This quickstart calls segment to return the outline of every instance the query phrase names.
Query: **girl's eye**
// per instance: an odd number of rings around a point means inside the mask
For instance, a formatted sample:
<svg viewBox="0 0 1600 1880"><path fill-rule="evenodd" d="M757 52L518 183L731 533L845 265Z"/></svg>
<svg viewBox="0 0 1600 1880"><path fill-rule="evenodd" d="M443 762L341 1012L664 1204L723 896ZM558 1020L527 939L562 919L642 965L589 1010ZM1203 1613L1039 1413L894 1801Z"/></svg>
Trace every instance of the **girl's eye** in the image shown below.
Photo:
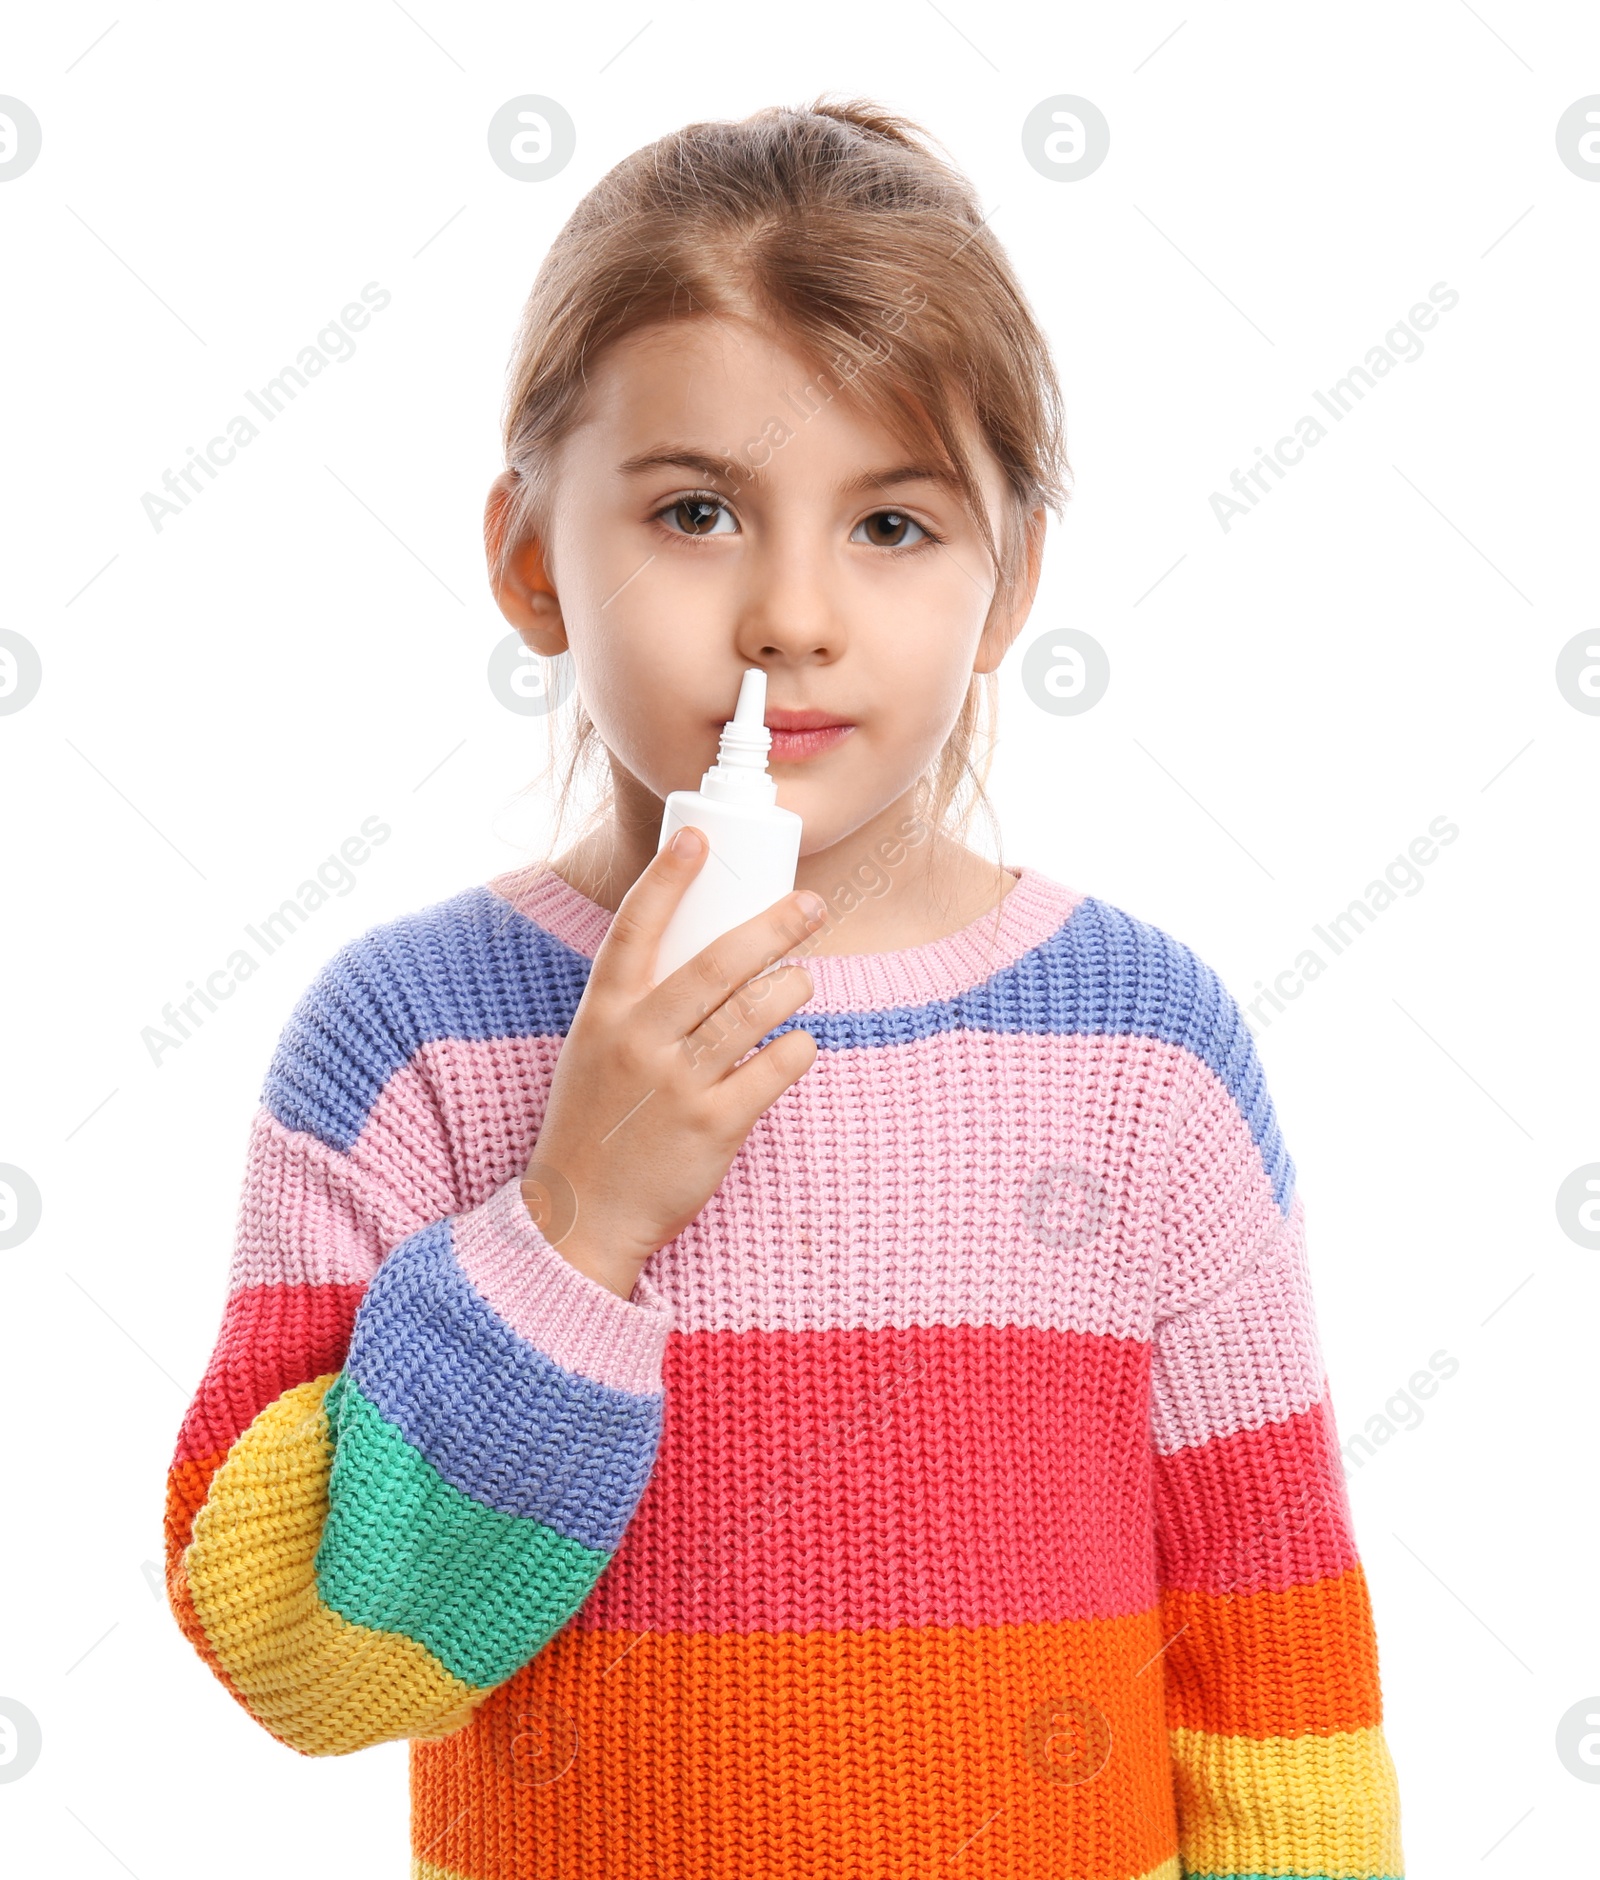
<svg viewBox="0 0 1600 1880"><path fill-rule="evenodd" d="M731 514L720 500L708 495L691 495L677 499L657 512L657 518L664 521L672 531L694 536L736 532ZM726 520L729 527L723 530L715 526L719 517Z"/></svg>
<svg viewBox="0 0 1600 1880"><path fill-rule="evenodd" d="M655 513L655 518L672 532L698 538L740 532L724 500L708 492L696 492L675 499ZM900 511L886 510L867 516L852 530L851 540L891 550L914 547L922 542L943 540L930 529Z"/></svg>
<svg viewBox="0 0 1600 1880"><path fill-rule="evenodd" d="M902 512L892 511L877 512L863 520L852 533L851 540L864 540L870 545L891 548L912 546L918 540L925 538L931 539L931 532ZM916 536L907 539L906 530L916 530ZM859 532L864 530L868 532L864 538Z"/></svg>

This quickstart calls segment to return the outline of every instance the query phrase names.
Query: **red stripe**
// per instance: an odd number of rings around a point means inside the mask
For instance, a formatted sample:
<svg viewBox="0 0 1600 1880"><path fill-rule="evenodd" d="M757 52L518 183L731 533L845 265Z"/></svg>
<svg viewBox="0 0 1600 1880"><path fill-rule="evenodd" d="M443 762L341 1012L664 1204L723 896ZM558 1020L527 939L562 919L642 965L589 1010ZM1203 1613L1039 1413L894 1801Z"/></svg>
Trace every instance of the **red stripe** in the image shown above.
<svg viewBox="0 0 1600 1880"><path fill-rule="evenodd" d="M355 1313L367 1287L362 1283L314 1285L263 1285L244 1288L231 1296L208 1367L180 1429L173 1464L225 1452L260 1411L290 1388L342 1367L350 1343Z"/></svg>
<svg viewBox="0 0 1600 1880"><path fill-rule="evenodd" d="M575 1622L586 1629L709 1631L967 1626L1129 1616L1157 1602L1150 1528L1149 1345L1142 1341L1025 1326L966 1326L671 1334L664 1357L664 1428L654 1471L617 1554Z"/></svg>
<svg viewBox="0 0 1600 1880"><path fill-rule="evenodd" d="M1155 1476L1158 1552L1163 1583L1170 1588L1209 1593L1279 1591L1343 1574L1357 1562L1349 1504L1326 1395L1306 1411L1256 1429L1239 1431L1156 1459Z"/></svg>

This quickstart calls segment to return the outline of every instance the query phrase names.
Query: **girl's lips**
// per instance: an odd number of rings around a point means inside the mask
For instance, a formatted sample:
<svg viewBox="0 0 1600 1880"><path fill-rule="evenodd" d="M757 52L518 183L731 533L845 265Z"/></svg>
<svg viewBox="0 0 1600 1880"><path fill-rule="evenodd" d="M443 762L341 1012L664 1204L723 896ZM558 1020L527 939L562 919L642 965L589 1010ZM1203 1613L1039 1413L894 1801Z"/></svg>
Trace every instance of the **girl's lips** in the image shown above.
<svg viewBox="0 0 1600 1880"><path fill-rule="evenodd" d="M769 763L803 760L817 755L840 744L856 727L850 724L836 724L807 730L783 730L770 727L771 741L768 756Z"/></svg>

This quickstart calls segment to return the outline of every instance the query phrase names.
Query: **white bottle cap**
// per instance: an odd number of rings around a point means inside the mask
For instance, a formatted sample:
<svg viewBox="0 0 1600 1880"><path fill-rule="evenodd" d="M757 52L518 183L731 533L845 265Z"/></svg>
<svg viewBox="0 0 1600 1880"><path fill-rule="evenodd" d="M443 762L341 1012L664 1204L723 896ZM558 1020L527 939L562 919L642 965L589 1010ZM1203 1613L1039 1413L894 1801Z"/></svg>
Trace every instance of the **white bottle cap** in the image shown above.
<svg viewBox="0 0 1600 1880"><path fill-rule="evenodd" d="M766 765L772 737L764 722L767 679L763 668L747 668L742 676L734 717L725 723L720 740L717 762L704 773L699 793L714 800L760 805L776 803L776 784Z"/></svg>

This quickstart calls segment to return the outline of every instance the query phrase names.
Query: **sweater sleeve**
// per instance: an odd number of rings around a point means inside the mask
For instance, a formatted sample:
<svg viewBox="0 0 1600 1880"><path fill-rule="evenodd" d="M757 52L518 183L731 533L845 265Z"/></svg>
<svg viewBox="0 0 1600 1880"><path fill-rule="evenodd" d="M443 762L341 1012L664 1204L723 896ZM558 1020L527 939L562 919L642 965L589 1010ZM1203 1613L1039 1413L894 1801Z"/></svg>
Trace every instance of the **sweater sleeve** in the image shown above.
<svg viewBox="0 0 1600 1880"><path fill-rule="evenodd" d="M1310 1287L1302 1203L1252 1040L1231 998L1212 977L1214 1009L1174 1116L1152 1366L1156 1533L1168 1726L1183 1875L1222 1880L1313 1874L1396 1880L1403 1874L1397 1778L1384 1736L1374 1621L1356 1545Z"/></svg>
<svg viewBox="0 0 1600 1880"><path fill-rule="evenodd" d="M301 1003L280 1044L252 1130L226 1308L211 1360L181 1428L167 1486L167 1587L182 1631L232 1695L276 1738L306 1755L340 1755L386 1740L449 1735L578 1611L615 1551L652 1470L661 1424L661 1359L672 1311L643 1276L627 1301L574 1268L546 1239L521 1196L520 1178L533 1133L497 1144L501 1173L460 1178L423 1055L369 1048L335 965Z"/></svg>

